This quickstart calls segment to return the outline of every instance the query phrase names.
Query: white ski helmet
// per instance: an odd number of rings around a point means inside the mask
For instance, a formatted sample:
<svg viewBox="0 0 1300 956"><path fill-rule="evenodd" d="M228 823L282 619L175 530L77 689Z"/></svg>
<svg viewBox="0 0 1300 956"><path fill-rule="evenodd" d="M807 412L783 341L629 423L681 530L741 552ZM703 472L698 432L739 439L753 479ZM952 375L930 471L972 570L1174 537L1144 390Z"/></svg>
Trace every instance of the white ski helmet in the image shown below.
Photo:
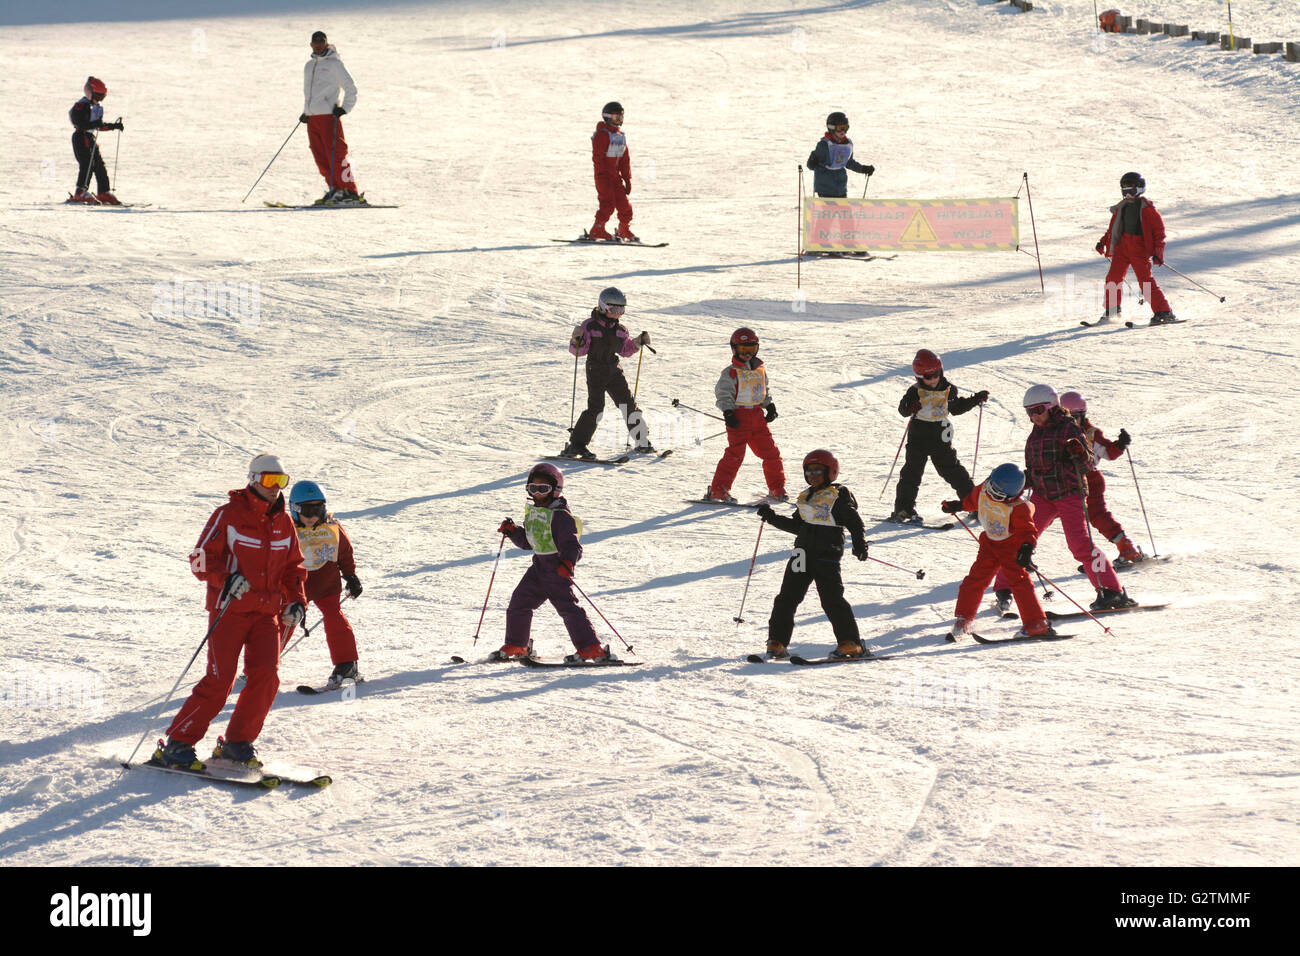
<svg viewBox="0 0 1300 956"><path fill-rule="evenodd" d="M1059 404L1058 395L1053 387L1043 384L1035 384L1028 389L1024 396L1023 407L1027 408L1038 405L1044 404L1055 406Z"/></svg>
<svg viewBox="0 0 1300 956"><path fill-rule="evenodd" d="M627 304L625 295L616 287L608 287L601 292L598 299L598 309L604 314L617 316L623 314Z"/></svg>

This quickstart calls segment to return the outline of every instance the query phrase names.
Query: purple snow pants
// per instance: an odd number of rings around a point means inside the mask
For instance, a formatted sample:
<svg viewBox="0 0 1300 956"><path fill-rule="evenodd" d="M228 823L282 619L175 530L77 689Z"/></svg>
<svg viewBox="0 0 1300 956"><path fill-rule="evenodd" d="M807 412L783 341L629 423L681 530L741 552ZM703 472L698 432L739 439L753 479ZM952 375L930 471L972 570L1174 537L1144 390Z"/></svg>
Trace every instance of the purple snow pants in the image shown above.
<svg viewBox="0 0 1300 956"><path fill-rule="evenodd" d="M529 641L533 611L549 600L561 617L576 649L597 645L599 640L589 619L580 604L571 582L557 573L558 560L553 555L535 556L534 561L513 592L506 613L506 643L524 646Z"/></svg>

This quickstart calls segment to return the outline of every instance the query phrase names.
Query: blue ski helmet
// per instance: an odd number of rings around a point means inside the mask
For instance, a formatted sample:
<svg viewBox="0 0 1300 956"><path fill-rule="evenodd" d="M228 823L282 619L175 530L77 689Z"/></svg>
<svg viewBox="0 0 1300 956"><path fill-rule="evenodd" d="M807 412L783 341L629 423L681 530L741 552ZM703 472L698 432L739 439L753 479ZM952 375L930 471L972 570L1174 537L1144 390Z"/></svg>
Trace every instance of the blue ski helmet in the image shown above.
<svg viewBox="0 0 1300 956"><path fill-rule="evenodd" d="M315 482L308 480L300 480L293 485L289 498L290 510L295 515L299 515L301 504L319 501L323 503L327 500L323 489Z"/></svg>
<svg viewBox="0 0 1300 956"><path fill-rule="evenodd" d="M1006 463L996 467L991 473L984 487L995 500L1007 500L1019 496L1025 487L1025 476L1022 470L1014 464Z"/></svg>

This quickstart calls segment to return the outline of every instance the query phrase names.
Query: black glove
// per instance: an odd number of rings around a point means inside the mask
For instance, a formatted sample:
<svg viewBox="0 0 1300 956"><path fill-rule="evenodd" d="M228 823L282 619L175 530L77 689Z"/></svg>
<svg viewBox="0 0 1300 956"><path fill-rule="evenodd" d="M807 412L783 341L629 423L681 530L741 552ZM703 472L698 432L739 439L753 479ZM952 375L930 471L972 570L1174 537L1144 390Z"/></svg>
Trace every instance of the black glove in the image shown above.
<svg viewBox="0 0 1300 956"><path fill-rule="evenodd" d="M723 417L727 428L732 429L739 428L740 424L738 416L735 410L731 409L723 410Z"/></svg>
<svg viewBox="0 0 1300 956"><path fill-rule="evenodd" d="M301 624L305 618L305 607L303 603L299 602L292 602L285 610L284 614L286 626L295 628Z"/></svg>
<svg viewBox="0 0 1300 956"><path fill-rule="evenodd" d="M869 557L868 552L869 542L862 540L853 544L852 553L859 561L864 561Z"/></svg>
<svg viewBox="0 0 1300 956"><path fill-rule="evenodd" d="M986 390L981 390L974 394L973 398L977 404L982 405L989 399L989 392Z"/></svg>
<svg viewBox="0 0 1300 956"><path fill-rule="evenodd" d="M819 167L820 163L815 153L810 155L805 166L810 170L814 170Z"/></svg>
<svg viewBox="0 0 1300 956"><path fill-rule="evenodd" d="M767 410L765 414L765 421L770 423L778 417L778 415L773 402L767 406Z"/></svg>
<svg viewBox="0 0 1300 956"><path fill-rule="evenodd" d="M1156 266L1163 265L1163 256L1160 252L1152 256L1152 261Z"/></svg>
<svg viewBox="0 0 1300 956"><path fill-rule="evenodd" d="M765 522L769 521L776 514L769 503L764 503L759 505L756 511L761 520Z"/></svg>
<svg viewBox="0 0 1300 956"><path fill-rule="evenodd" d="M910 415L914 415L920 411L922 407L921 401L913 401L909 407L906 414Z"/></svg>
<svg viewBox="0 0 1300 956"><path fill-rule="evenodd" d="M949 501L945 501L941 503L941 510L945 513L950 514L954 514L962 510L962 502L959 500L953 500Z"/></svg>
<svg viewBox="0 0 1300 956"><path fill-rule="evenodd" d="M872 165L866 165L864 168L864 173L868 176L873 175L875 171L875 167Z"/></svg>
<svg viewBox="0 0 1300 956"><path fill-rule="evenodd" d="M1095 247L1096 251L1100 254L1105 255L1105 250L1103 241L1098 241Z"/></svg>
<svg viewBox="0 0 1300 956"><path fill-rule="evenodd" d="M333 109L333 116L338 117L345 115L346 111L342 106L336 105Z"/></svg>
<svg viewBox="0 0 1300 956"><path fill-rule="evenodd" d="M103 129L116 130L120 131L124 130L124 125L120 117L119 119L112 123L103 125Z"/></svg>
<svg viewBox="0 0 1300 956"><path fill-rule="evenodd" d="M349 595L354 599L358 598L361 594L363 589L358 577L354 574L345 574L343 577Z"/></svg>
<svg viewBox="0 0 1300 956"><path fill-rule="evenodd" d="M1131 442L1131 436L1122 427L1115 442L1116 446L1122 450L1127 449Z"/></svg>
<svg viewBox="0 0 1300 956"><path fill-rule="evenodd" d="M299 119L299 123L303 123L303 124L307 123L309 119L308 114L304 113L300 114Z"/></svg>
<svg viewBox="0 0 1300 956"><path fill-rule="evenodd" d="M1037 568L1033 561L1034 546L1033 542L1027 541L1023 543L1018 551L1016 559L1018 565L1027 570L1036 571Z"/></svg>
<svg viewBox="0 0 1300 956"><path fill-rule="evenodd" d="M224 604L228 601L240 600L251 588L250 582L239 572L230 572L225 581L220 596L219 603Z"/></svg>

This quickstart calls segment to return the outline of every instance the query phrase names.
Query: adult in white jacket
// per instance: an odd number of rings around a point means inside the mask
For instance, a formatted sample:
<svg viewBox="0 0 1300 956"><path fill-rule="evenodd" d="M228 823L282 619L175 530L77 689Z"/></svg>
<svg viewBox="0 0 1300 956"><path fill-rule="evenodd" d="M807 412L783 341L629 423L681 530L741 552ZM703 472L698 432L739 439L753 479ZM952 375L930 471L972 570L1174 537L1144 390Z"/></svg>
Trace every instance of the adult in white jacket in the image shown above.
<svg viewBox="0 0 1300 956"><path fill-rule="evenodd" d="M320 202L365 202L359 194L348 156L348 148L340 118L354 108L357 97L356 86L334 47L322 31L316 31L311 38L312 54L304 69L304 110L299 119L308 126L309 144L320 173L327 181L329 188ZM339 104L340 90L343 94L343 103Z"/></svg>

